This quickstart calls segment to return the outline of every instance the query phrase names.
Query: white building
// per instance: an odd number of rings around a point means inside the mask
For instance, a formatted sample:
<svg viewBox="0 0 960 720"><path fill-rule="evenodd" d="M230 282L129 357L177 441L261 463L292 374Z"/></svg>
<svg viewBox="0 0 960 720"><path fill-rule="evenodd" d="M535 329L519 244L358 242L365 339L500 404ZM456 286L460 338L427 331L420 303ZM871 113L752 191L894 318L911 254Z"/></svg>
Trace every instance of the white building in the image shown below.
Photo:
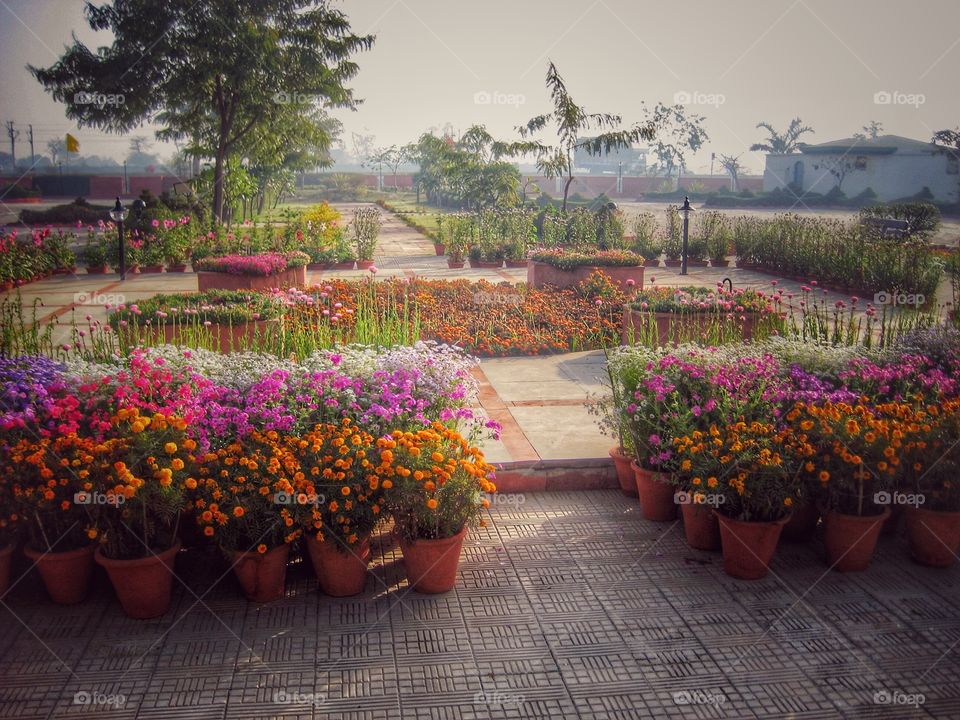
<svg viewBox="0 0 960 720"><path fill-rule="evenodd" d="M870 187L881 202L914 196L927 187L937 202L952 204L960 201L960 164L956 151L929 143L894 135L884 135L873 139L850 138L819 144L799 144L800 153L767 155L762 189L767 192L790 185L802 192L826 194L838 186L847 197L854 198Z"/></svg>

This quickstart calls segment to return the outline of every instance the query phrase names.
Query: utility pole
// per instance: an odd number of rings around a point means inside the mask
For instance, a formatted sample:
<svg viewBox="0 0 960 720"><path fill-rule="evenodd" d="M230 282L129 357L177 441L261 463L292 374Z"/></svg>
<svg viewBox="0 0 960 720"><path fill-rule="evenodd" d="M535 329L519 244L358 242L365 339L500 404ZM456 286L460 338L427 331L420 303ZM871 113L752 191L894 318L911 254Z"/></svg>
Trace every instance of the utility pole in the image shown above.
<svg viewBox="0 0 960 720"><path fill-rule="evenodd" d="M34 142L33 129L32 124L28 124L28 135L30 147L31 157L31 168L35 166L36 162L35 154L34 149Z"/></svg>
<svg viewBox="0 0 960 720"><path fill-rule="evenodd" d="M13 169L17 168L16 167L15 144L16 139L19 137L19 130L15 130L14 125L14 121L11 120L6 122L8 136L10 140L11 152L11 160Z"/></svg>

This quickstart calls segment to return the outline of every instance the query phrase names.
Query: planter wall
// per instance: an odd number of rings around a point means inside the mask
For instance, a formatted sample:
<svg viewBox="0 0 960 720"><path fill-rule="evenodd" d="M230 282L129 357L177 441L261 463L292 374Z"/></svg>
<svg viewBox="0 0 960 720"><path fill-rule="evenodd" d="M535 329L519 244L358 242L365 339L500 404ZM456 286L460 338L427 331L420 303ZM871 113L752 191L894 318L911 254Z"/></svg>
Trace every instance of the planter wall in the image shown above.
<svg viewBox="0 0 960 720"><path fill-rule="evenodd" d="M238 290L264 290L286 286L304 286L306 282L306 267L291 268L277 274L268 276L238 275L227 273L203 271L198 272L198 288L200 292L213 289Z"/></svg>
<svg viewBox="0 0 960 720"><path fill-rule="evenodd" d="M205 335L209 335L213 343L213 349L222 353L247 349L255 338L264 336L270 333L276 322L272 320L256 320L234 325L230 325L215 323L203 328ZM178 344L188 338L195 332L192 326L179 324L175 325L163 325L164 340L168 344Z"/></svg>
<svg viewBox="0 0 960 720"><path fill-rule="evenodd" d="M538 289L548 285L560 288L565 288L575 286L590 276L595 270L599 270L613 281L622 284L629 280L634 280L636 289L641 289L643 284L644 266L584 266L568 271L559 269L547 264L530 260L527 264L527 282L530 287Z"/></svg>
<svg viewBox="0 0 960 720"><path fill-rule="evenodd" d="M671 313L652 313L657 324L658 340L658 345L666 345L671 342L671 335L680 330L686 334L693 332L698 332L708 327L717 316L712 313L691 313L687 314ZM621 344L629 344L630 334L639 334L646 328L651 312L626 308L623 314L621 337ZM752 339L757 317L755 313L747 313L741 324L744 340Z"/></svg>

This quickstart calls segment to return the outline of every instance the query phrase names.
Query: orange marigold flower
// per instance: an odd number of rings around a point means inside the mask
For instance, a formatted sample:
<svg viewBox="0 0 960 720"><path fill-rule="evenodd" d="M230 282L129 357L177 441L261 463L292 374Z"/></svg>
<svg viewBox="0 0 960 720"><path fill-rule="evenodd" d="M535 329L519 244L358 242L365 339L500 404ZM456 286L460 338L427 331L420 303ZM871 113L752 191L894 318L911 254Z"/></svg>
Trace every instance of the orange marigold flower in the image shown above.
<svg viewBox="0 0 960 720"><path fill-rule="evenodd" d="M257 548L257 552L260 554L265 554L267 551L267 545L260 543Z"/></svg>
<svg viewBox="0 0 960 720"><path fill-rule="evenodd" d="M429 509L434 510L437 508L438 504L437 500L433 498L431 498L426 501L426 505Z"/></svg>
<svg viewBox="0 0 960 720"><path fill-rule="evenodd" d="M243 517L245 513L245 509L241 506L234 506L233 513L234 517L238 518Z"/></svg>

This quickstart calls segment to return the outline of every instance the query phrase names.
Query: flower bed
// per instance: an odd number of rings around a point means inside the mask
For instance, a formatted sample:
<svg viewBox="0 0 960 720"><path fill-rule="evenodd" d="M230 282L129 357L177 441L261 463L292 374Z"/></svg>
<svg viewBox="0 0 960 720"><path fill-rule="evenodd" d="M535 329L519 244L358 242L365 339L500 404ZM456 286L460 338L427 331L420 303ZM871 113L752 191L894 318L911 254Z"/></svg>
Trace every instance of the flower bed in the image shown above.
<svg viewBox="0 0 960 720"><path fill-rule="evenodd" d="M236 255L202 258L194 263L194 268L198 273L198 285L201 292L213 289L227 289L231 290L248 289L266 289L291 285L302 286L306 283L305 269L310 257L306 254L299 251L289 253L266 253L248 256Z"/></svg>
<svg viewBox="0 0 960 720"><path fill-rule="evenodd" d="M661 346L691 341L719 344L733 340L751 340L756 329L764 336L782 331L782 319L778 303L763 293L739 289L729 292L719 286L716 290L700 287L653 287L639 291L626 306L624 311L621 338L623 344L642 343L646 345Z"/></svg>
<svg viewBox="0 0 960 720"><path fill-rule="evenodd" d="M773 537L796 509L815 523L821 507L828 511L827 552L840 570L864 569L890 504L905 496L911 504L941 511L960 512L960 496L954 483L960 457L960 333L942 327L909 333L897 349L833 348L780 339L715 348L684 346L674 349L623 348L610 354L610 374L616 404L608 404L604 424L627 436L638 466L659 470L680 493L674 502L702 504L737 523L779 523ZM737 577L761 577L766 567L748 567L728 555L724 544L725 568ZM940 538L955 551L960 542L959 514L948 535ZM865 527L839 530L841 518L856 518Z"/></svg>
<svg viewBox="0 0 960 720"><path fill-rule="evenodd" d="M498 426L471 411L478 387L470 372L475 361L454 348L425 344L388 351L352 349L314 354L298 364L259 354L227 355L160 347L108 365L75 362L68 369L42 358L20 358L0 363L0 397L11 399L0 414L0 530L8 543L24 538L32 549L51 554L72 552L98 541L97 562L106 566L127 614L149 618L165 612L164 599L144 604L122 572L172 552L165 571L167 604L174 549L192 541L193 532L178 536L182 520L235 559L242 584L275 552L285 557L291 544L304 534L351 552L386 517L402 518L405 540L460 538L488 504L482 494L494 491L493 472L475 443L486 432L498 435ZM61 457L76 471L62 474Z"/></svg>
<svg viewBox="0 0 960 720"><path fill-rule="evenodd" d="M72 271L75 266L75 256L69 246L76 235L60 231L53 233L50 227L32 231L29 238L21 238L14 229L0 237L0 290L5 290L37 280L57 272Z"/></svg>
<svg viewBox="0 0 960 720"><path fill-rule="evenodd" d="M584 253L558 249L532 253L528 262L528 276L527 281L530 287L539 289L548 285L560 288L574 287L596 271L600 271L616 283L624 285L629 281L638 289L643 286L644 258L634 253L622 251L599 251L592 253Z"/></svg>

